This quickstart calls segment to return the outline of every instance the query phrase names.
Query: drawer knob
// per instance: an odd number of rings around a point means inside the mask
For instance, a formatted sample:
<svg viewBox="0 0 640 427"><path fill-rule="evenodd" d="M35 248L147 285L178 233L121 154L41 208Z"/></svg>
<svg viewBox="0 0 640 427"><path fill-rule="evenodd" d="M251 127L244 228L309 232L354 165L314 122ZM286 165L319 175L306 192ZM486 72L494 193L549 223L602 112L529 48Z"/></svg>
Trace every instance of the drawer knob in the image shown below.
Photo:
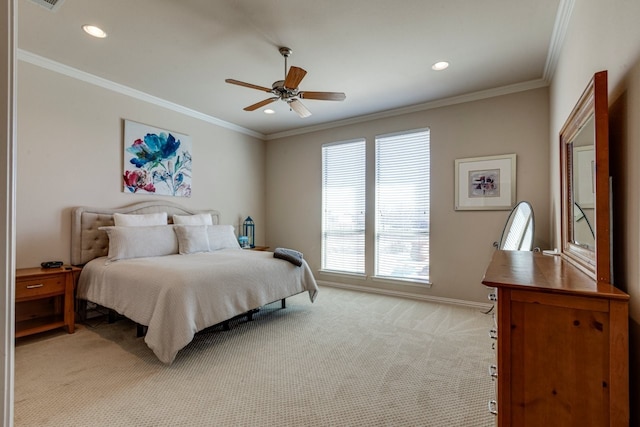
<svg viewBox="0 0 640 427"><path fill-rule="evenodd" d="M492 378L492 380L494 380L498 377L497 370L497 366L494 364L493 364L489 366L489 374Z"/></svg>
<svg viewBox="0 0 640 427"><path fill-rule="evenodd" d="M489 411L492 415L496 415L498 414L497 405L497 401L495 400L490 400L488 403L488 407Z"/></svg>
<svg viewBox="0 0 640 427"><path fill-rule="evenodd" d="M41 284L37 284L27 285L26 287L27 289L31 289L40 288L44 286L44 284L40 283Z"/></svg>
<svg viewBox="0 0 640 427"><path fill-rule="evenodd" d="M489 337L492 339L497 340L498 336L498 332L496 328L491 328L489 332Z"/></svg>

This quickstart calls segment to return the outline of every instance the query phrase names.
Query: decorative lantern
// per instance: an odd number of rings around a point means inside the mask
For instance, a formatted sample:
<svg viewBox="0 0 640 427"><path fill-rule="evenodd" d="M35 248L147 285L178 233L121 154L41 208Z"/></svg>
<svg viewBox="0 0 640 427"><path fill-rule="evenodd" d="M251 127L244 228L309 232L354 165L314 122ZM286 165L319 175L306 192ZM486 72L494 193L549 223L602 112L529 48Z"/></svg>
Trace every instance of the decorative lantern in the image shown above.
<svg viewBox="0 0 640 427"><path fill-rule="evenodd" d="M254 248L255 246L255 226L254 222L250 216L249 216L244 220L243 225L243 235L248 237L249 245L249 247Z"/></svg>

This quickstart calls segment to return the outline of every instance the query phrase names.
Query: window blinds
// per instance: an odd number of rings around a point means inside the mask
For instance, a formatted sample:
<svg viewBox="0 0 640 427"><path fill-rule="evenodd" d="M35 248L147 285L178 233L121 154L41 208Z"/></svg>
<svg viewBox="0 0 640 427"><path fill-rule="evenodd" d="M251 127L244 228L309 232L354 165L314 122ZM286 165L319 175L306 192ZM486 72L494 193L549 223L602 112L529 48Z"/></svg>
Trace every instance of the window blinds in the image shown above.
<svg viewBox="0 0 640 427"><path fill-rule="evenodd" d="M322 227L322 254L321 269L356 274L365 274L365 245L366 157L365 139L358 140L324 145L322 149L322 198L323 204Z"/></svg>
<svg viewBox="0 0 640 427"><path fill-rule="evenodd" d="M429 277L429 221L430 199L430 135L429 128L410 132L377 136L375 142L375 268L375 275L379 277L427 281Z"/></svg>

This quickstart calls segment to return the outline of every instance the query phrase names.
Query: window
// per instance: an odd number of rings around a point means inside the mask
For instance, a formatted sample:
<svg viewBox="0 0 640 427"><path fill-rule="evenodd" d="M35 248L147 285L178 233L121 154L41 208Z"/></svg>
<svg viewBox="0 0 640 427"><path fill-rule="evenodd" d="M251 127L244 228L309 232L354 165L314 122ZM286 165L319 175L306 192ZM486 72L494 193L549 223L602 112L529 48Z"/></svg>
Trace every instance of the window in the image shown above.
<svg viewBox="0 0 640 427"><path fill-rule="evenodd" d="M428 128L400 133L377 136L374 143L367 145L364 139L322 145L322 253L321 270L373 276L384 279L406 280L416 282L428 282L429 276L430 141ZM368 183L375 186L367 188L367 173L366 166L367 148L375 150L375 171L370 171ZM366 196L373 198L369 206L376 209L366 212ZM374 225L374 229L366 229L366 224ZM366 251L373 251L366 257Z"/></svg>
<svg viewBox="0 0 640 427"><path fill-rule="evenodd" d="M366 153L365 139L324 145L322 149L322 197L323 203L322 226L322 252L321 269L356 274L365 274L365 229Z"/></svg>
<svg viewBox="0 0 640 427"><path fill-rule="evenodd" d="M428 128L404 133L377 136L375 142L375 268L375 276L397 279L428 281L429 275L429 220L430 198L430 137Z"/></svg>

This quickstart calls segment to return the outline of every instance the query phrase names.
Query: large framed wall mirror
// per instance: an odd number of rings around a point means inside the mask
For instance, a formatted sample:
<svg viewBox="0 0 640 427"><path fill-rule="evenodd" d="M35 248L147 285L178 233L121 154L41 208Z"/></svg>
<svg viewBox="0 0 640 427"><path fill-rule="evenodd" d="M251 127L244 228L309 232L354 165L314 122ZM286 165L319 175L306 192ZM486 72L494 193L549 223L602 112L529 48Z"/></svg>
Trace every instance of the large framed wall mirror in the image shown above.
<svg viewBox="0 0 640 427"><path fill-rule="evenodd" d="M608 106L607 71L602 71L595 74L568 118L560 133L560 143L562 215L562 257L583 270L600 283L611 283L611 277L609 152L608 129Z"/></svg>

